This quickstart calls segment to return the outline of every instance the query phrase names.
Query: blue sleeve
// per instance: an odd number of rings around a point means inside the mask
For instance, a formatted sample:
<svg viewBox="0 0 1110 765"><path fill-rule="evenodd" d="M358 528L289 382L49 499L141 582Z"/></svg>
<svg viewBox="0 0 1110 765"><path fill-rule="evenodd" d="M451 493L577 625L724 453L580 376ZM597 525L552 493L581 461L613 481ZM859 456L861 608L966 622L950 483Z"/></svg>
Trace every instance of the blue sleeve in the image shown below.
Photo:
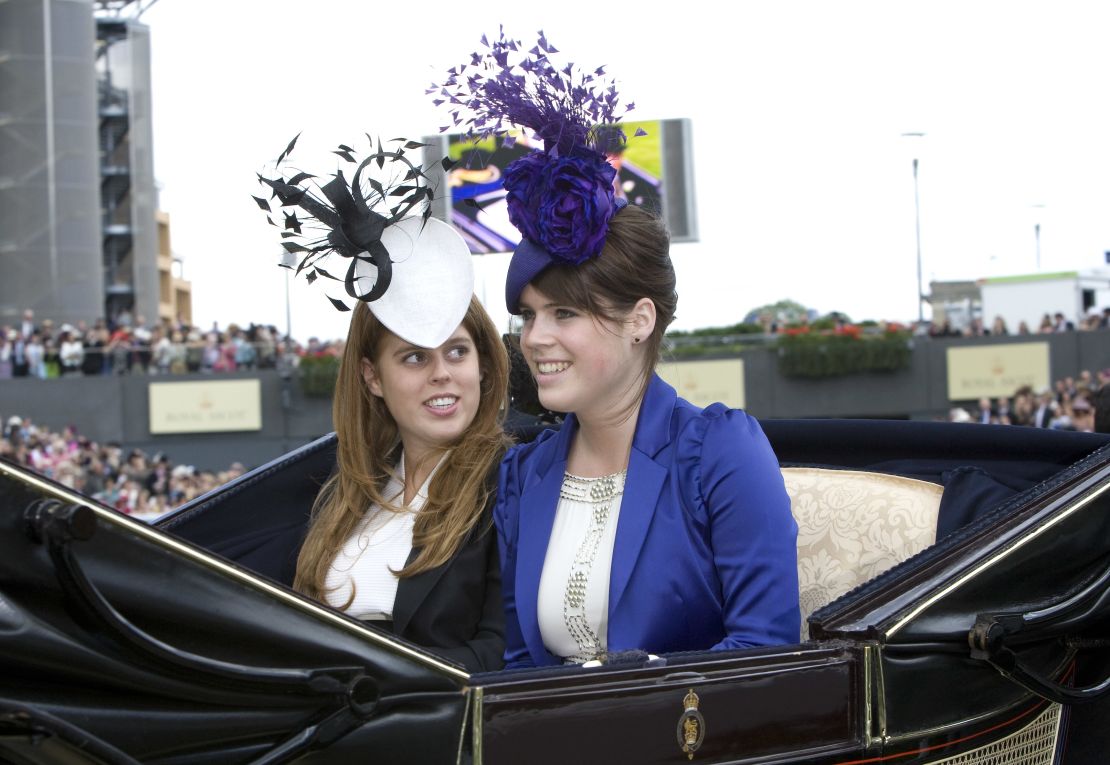
<svg viewBox="0 0 1110 765"><path fill-rule="evenodd" d="M518 472L520 447L515 447L506 454L501 463L499 474L497 497L494 507L494 520L497 532L501 566L501 580L505 618L505 668L510 669L535 666L525 643L520 626L515 603L515 582L520 504L520 485Z"/></svg>
<svg viewBox="0 0 1110 765"><path fill-rule="evenodd" d="M797 564L797 529L776 456L757 421L740 410L723 410L718 417L706 411L707 423L701 450L700 493L710 524L709 533L714 562L722 588L725 638L712 648L729 649L764 645L797 643L801 637Z"/></svg>

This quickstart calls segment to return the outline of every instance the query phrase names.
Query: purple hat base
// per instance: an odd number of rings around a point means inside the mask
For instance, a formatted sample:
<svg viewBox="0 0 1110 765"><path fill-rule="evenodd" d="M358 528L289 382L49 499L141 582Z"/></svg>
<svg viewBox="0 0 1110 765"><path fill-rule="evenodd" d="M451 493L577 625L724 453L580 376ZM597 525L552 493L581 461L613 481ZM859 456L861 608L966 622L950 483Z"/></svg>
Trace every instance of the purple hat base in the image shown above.
<svg viewBox="0 0 1110 765"><path fill-rule="evenodd" d="M510 314L517 315L521 313L519 305L520 298L524 288L544 270L556 261L544 248L528 239L522 239L520 243L515 249L509 265L506 281L506 305Z"/></svg>
<svg viewBox="0 0 1110 765"><path fill-rule="evenodd" d="M524 288L548 267L558 262L566 262L554 257L540 245L528 239L523 239L514 251L507 273L505 295L507 308L510 314L520 315L519 301ZM627 201L621 198L616 198L613 215L627 205Z"/></svg>

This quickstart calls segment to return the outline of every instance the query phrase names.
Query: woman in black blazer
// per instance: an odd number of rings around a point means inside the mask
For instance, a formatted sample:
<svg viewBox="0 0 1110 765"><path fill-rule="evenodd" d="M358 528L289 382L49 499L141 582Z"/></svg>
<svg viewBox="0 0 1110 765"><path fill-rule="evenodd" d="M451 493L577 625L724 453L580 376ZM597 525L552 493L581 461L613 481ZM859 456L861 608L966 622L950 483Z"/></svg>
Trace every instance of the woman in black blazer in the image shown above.
<svg viewBox="0 0 1110 765"><path fill-rule="evenodd" d="M475 672L501 668L504 645L498 557L490 507L496 480L491 477L508 444L501 427L507 390L508 362L499 334L473 293L474 276L468 246L451 226L418 213L431 194L411 192L427 188L422 174L398 152L374 145L348 181L340 171L320 186L306 173L263 180L285 207L299 207L300 219L286 210L285 241L304 230L303 245L287 250L307 253L298 269L326 276L345 273L345 294L356 299L335 387L333 418L338 441L338 465L315 501L310 526L298 558L293 587L353 616L373 623ZM396 196L387 186L389 177L405 178L407 199L394 208ZM321 257L337 257L347 262L320 268Z"/></svg>
<svg viewBox="0 0 1110 765"><path fill-rule="evenodd" d="M399 579L391 629L400 637L417 644L466 667L471 672L496 670L503 666L504 643L504 615L500 586L499 555L489 505L453 557L445 564L416 575ZM414 548L409 560L414 560L420 551Z"/></svg>

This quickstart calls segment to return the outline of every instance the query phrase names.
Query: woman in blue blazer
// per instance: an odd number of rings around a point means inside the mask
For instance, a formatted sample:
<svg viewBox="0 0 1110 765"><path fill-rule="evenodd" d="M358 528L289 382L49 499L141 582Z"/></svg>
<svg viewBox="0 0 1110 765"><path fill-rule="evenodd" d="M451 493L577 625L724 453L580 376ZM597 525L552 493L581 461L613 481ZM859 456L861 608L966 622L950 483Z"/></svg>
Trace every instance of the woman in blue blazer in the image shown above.
<svg viewBox="0 0 1110 765"><path fill-rule="evenodd" d="M654 653L797 642L799 625L795 526L775 456L757 423L742 412L715 405L703 410L683 400L653 373L677 300L667 232L660 218L624 201L611 158L624 150L616 93L599 69L585 74L549 61L554 50L542 36L535 47L500 36L469 60L465 77L454 71L439 93L468 108L453 112L456 122L485 135L514 123L541 138L544 147L511 163L503 174L508 215L523 237L510 262L506 288L507 309L524 320L520 347L536 380L541 404L551 411L569 413L562 429L511 451L502 463L494 519L498 530L506 619L507 667L590 661L613 651L639 649Z"/></svg>
<svg viewBox="0 0 1110 765"><path fill-rule="evenodd" d="M654 375L643 398L630 451L609 579L607 651L642 649L655 653L700 649L724 649L798 641L799 619L796 559L796 531L774 455L755 419L719 404L703 410L678 397L672 387ZM537 595L559 495L579 422L572 413L558 432L549 431L533 443L514 448L503 462L495 513L500 542L507 623L506 667L555 664L563 660L545 647L537 616Z"/></svg>

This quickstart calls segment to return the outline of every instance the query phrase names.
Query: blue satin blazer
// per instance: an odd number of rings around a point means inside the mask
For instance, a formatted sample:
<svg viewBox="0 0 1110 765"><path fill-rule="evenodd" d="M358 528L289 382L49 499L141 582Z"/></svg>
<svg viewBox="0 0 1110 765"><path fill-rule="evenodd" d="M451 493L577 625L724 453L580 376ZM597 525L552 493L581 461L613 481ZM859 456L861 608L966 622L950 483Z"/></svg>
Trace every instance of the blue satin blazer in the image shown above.
<svg viewBox="0 0 1110 765"><path fill-rule="evenodd" d="M797 531L776 457L755 418L717 403L703 410L678 397L671 386L653 375L641 407L632 446L617 527L609 587L607 647L612 651L640 649L656 654L688 650L723 649L799 642L800 625L796 543ZM499 539L506 618L507 668L560 663L544 646L538 624L537 603L539 584L570 447L578 426L572 414L558 432L546 431L535 442L514 447L502 461L494 517Z"/></svg>

